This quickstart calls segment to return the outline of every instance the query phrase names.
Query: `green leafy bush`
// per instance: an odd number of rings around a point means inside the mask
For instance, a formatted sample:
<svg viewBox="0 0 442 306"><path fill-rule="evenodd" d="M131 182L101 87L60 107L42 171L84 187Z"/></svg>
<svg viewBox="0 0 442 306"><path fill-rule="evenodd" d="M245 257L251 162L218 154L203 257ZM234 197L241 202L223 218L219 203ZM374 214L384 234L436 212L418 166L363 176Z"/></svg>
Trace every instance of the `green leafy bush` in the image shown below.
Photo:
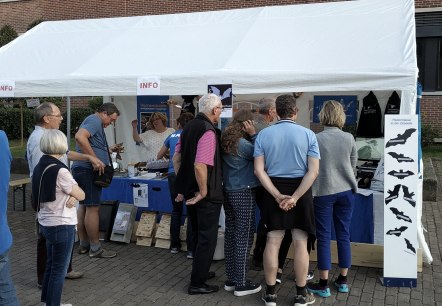
<svg viewBox="0 0 442 306"><path fill-rule="evenodd" d="M18 37L17 32L9 25L4 25L0 30L0 47L1 47L7 44L13 40Z"/></svg>
<svg viewBox="0 0 442 306"><path fill-rule="evenodd" d="M87 108L73 108L75 109L71 109L71 128L70 132L72 137L73 137L83 121L89 115L94 113L93 109ZM59 129L66 133L67 129L67 114L66 111L63 115L64 119Z"/></svg>
<svg viewBox="0 0 442 306"><path fill-rule="evenodd" d="M21 138L21 130L20 126L21 118L21 112L19 108L0 108L0 129L5 131L9 139L17 139ZM34 128L33 111L27 108L23 108L23 130L24 138L28 138L30 134Z"/></svg>
<svg viewBox="0 0 442 306"><path fill-rule="evenodd" d="M95 97L91 99L88 102L89 107L95 112L103 103L103 97Z"/></svg>
<svg viewBox="0 0 442 306"><path fill-rule="evenodd" d="M422 124L421 129L421 141L423 146L427 146L433 144L434 142L434 138L438 138L439 136L439 131L436 129L430 124Z"/></svg>
<svg viewBox="0 0 442 306"><path fill-rule="evenodd" d="M46 21L42 19L38 19L36 20L35 20L31 23L28 25L27 30L29 30L36 26L42 22Z"/></svg>

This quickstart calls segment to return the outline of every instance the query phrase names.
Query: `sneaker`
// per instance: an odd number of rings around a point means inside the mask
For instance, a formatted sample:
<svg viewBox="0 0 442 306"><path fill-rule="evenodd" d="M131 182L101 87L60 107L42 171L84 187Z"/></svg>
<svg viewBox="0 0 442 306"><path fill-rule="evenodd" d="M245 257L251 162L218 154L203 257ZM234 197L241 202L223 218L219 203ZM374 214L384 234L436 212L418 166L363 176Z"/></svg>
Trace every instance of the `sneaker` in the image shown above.
<svg viewBox="0 0 442 306"><path fill-rule="evenodd" d="M87 248L80 245L78 249L78 252L81 256L81 254L85 254L89 252L90 250L90 249L88 246Z"/></svg>
<svg viewBox="0 0 442 306"><path fill-rule="evenodd" d="M72 271L66 274L65 278L68 279L78 279L82 277L83 277L84 273L80 271L76 271L72 270Z"/></svg>
<svg viewBox="0 0 442 306"><path fill-rule="evenodd" d="M307 281L313 279L314 277L314 273L313 271L309 271L307 274L306 279ZM295 277L295 281L296 283L296 279Z"/></svg>
<svg viewBox="0 0 442 306"><path fill-rule="evenodd" d="M224 285L224 289L229 292L234 291L235 289L235 283L231 281L227 280Z"/></svg>
<svg viewBox="0 0 442 306"><path fill-rule="evenodd" d="M276 281L277 284L281 284L282 282L282 272L277 272Z"/></svg>
<svg viewBox="0 0 442 306"><path fill-rule="evenodd" d="M265 306L276 306L277 295L275 294L265 294L262 298L262 299L265 303Z"/></svg>
<svg viewBox="0 0 442 306"><path fill-rule="evenodd" d="M247 295L256 293L261 291L262 288L260 284L252 283L254 282L247 281L244 286L235 286L234 295L237 296L245 296Z"/></svg>
<svg viewBox="0 0 442 306"><path fill-rule="evenodd" d="M348 283L346 281L342 282L338 282L336 279L333 283L336 288L337 288L338 292L343 293L348 293L349 291Z"/></svg>
<svg viewBox="0 0 442 306"><path fill-rule="evenodd" d="M118 254L114 251L111 251L101 248L94 252L91 249L89 252L89 257L92 258L112 258L116 256Z"/></svg>
<svg viewBox="0 0 442 306"><path fill-rule="evenodd" d="M317 294L318 296L323 297L330 297L331 295L330 291L329 286L323 286L325 287L320 286L320 285L318 281L313 283L307 283L307 290L311 293Z"/></svg>
<svg viewBox="0 0 442 306"><path fill-rule="evenodd" d="M188 251L187 254L187 259L193 259L193 252L192 251Z"/></svg>
<svg viewBox="0 0 442 306"><path fill-rule="evenodd" d="M312 293L307 293L307 295L306 296L300 295L296 295L295 298L294 302L294 306L310 305L314 303L315 303L315 298Z"/></svg>
<svg viewBox="0 0 442 306"><path fill-rule="evenodd" d="M174 247L170 249L170 253L175 254L179 253L180 252L179 248Z"/></svg>

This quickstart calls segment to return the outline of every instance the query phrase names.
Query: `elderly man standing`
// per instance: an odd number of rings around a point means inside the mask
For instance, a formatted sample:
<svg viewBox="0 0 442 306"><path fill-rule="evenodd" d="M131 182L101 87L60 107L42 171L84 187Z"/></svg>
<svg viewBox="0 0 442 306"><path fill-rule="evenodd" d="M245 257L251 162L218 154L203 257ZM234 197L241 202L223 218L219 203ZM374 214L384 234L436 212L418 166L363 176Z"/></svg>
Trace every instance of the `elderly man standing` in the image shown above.
<svg viewBox="0 0 442 306"><path fill-rule="evenodd" d="M60 125L63 120L60 109L55 104L46 102L36 108L34 112L34 119L36 123L34 131L31 134L28 140L26 153L31 179L35 167L38 163L43 155L43 153L40 149L40 140L46 130L51 129L59 129ZM46 264L46 239L40 234L38 234L37 249L37 268L38 286L41 287L43 280ZM100 160L93 156L70 151L68 151L60 160L68 166L68 160L80 160L89 161L97 171L103 171L104 165ZM81 278L83 276L83 272L72 270L72 255L71 257L66 278L71 279Z"/></svg>
<svg viewBox="0 0 442 306"><path fill-rule="evenodd" d="M81 189L85 190L86 198L80 204L78 212L78 231L80 242L79 253L84 254L88 253L90 258L111 258L117 255L115 251L106 250L102 248L99 239L99 212L102 187L94 184L94 169L90 162L82 161L75 161L72 167L74 179L77 181ZM104 129L112 123L116 121L120 113L116 106L111 103L104 103L98 109L96 113L85 118L75 136L77 152L88 154L98 158L105 164L109 166L109 150L112 151L113 147L108 147Z"/></svg>
<svg viewBox="0 0 442 306"><path fill-rule="evenodd" d="M296 100L292 95L281 95L276 100L276 110L280 120L275 124L263 130L259 133L255 142L255 172L266 191L263 197L262 217L265 225L268 230L266 247L264 253L264 269L266 284L266 292L263 298L266 306L276 305L276 275L278 267L278 252L286 230L291 230L295 249L294 260L294 267L297 293L294 302L294 306L308 305L315 303L315 298L306 291L306 278L309 262L309 255L307 249L307 238L315 235L315 226L312 193L311 187L319 172L319 149L315 134L310 130L296 124L297 113Z"/></svg>
<svg viewBox="0 0 442 306"><path fill-rule="evenodd" d="M206 94L200 99L198 104L200 112L195 118L187 124L182 133L173 158L176 175L176 190L178 194L177 202L182 194L185 198L193 232L193 239L195 248L190 285L188 289L188 294L206 294L218 291L218 286L206 284L207 279L214 276L209 270L216 246L220 211L223 202L222 179L222 164L219 141L219 133L214 124L218 122L223 108L220 98L213 94Z"/></svg>

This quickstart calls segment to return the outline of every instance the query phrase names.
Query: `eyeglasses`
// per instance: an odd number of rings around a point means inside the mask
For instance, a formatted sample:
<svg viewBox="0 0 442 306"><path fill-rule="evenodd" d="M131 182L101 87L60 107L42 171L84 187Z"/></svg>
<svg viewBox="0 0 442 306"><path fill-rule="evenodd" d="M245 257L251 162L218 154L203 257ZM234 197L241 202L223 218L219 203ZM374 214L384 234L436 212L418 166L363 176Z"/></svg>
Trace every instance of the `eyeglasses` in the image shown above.
<svg viewBox="0 0 442 306"><path fill-rule="evenodd" d="M60 114L55 115L53 114L47 114L47 116L51 116L61 118L62 118L64 117Z"/></svg>
<svg viewBox="0 0 442 306"><path fill-rule="evenodd" d="M215 109L221 109L221 110L225 107L221 106L216 106Z"/></svg>

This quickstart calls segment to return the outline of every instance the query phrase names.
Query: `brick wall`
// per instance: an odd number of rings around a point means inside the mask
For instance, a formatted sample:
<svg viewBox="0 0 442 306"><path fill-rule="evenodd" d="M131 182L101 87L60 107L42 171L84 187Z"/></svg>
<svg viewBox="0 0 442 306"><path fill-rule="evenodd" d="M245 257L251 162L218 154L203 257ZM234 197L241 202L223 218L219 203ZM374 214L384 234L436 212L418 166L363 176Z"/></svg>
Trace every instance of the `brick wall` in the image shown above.
<svg viewBox="0 0 442 306"><path fill-rule="evenodd" d="M439 132L439 137L442 137L442 96L423 96L421 103L421 109L422 123L430 125Z"/></svg>
<svg viewBox="0 0 442 306"><path fill-rule="evenodd" d="M429 8L438 7L442 7L442 0L415 0L415 7L418 8Z"/></svg>

